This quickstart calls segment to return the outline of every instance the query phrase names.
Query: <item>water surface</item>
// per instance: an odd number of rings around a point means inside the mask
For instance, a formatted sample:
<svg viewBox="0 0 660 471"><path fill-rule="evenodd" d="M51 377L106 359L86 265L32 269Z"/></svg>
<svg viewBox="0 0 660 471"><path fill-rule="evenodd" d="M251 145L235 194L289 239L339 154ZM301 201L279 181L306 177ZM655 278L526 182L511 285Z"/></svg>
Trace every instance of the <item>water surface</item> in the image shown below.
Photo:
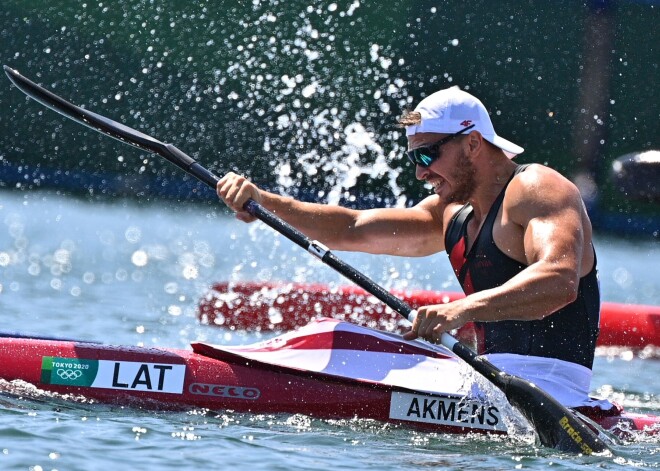
<svg viewBox="0 0 660 471"><path fill-rule="evenodd" d="M214 281L226 280L288 280L347 284L337 274L261 224L244 225L225 214L221 206L106 200L89 201L45 193L0 191L0 294L1 330L99 340L108 343L186 348L192 340L237 344L253 342L271 334L235 332L198 324L195 314L197 301ZM79 470L113 469L119 461L128 468L173 470L184 469L403 469L545 469L551 466L573 469L596 465L606 469L660 468L660 440L641 440L617 447L617 458L578 458L535 447L524 438L461 437L426 434L369 421L323 421L295 415L254 415L220 411L153 412L94 404L38 394L28 388L21 394L0 394L0 468L14 470ZM660 305L660 276L650 264L659 259L660 249L654 241L598 238L597 242L603 296L605 300ZM660 413L660 362L629 355L596 358L592 391L618 401L631 411ZM411 259L344 253L340 256L388 288L421 288L459 290L445 256Z"/></svg>

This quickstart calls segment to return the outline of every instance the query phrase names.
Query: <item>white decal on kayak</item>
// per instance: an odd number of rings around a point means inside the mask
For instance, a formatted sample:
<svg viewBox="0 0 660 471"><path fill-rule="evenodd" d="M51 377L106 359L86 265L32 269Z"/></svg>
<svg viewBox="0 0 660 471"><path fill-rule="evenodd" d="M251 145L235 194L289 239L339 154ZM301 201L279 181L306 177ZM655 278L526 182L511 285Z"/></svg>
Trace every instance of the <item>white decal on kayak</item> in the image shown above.
<svg viewBox="0 0 660 471"><path fill-rule="evenodd" d="M65 386L131 390L148 392L181 394L183 390L186 366L181 364L168 364L71 358L51 357L42 357L42 363L41 382L45 384L61 385Z"/></svg>
<svg viewBox="0 0 660 471"><path fill-rule="evenodd" d="M251 387L244 387L224 385L199 383L193 383L189 385L188 390L191 394L241 399L255 400L259 398L261 393L259 389Z"/></svg>
<svg viewBox="0 0 660 471"><path fill-rule="evenodd" d="M180 365L115 361L117 362L102 362L112 366L111 385L107 385L106 381L109 376L103 364L99 365L99 372L91 387L109 387L113 389L124 389L178 394L182 393L185 373L185 365Z"/></svg>
<svg viewBox="0 0 660 471"><path fill-rule="evenodd" d="M506 427L502 420L500 412L496 406L462 398L455 398L444 396L416 394L400 392L392 392L390 407L390 418L400 420L455 426L494 431L507 431Z"/></svg>

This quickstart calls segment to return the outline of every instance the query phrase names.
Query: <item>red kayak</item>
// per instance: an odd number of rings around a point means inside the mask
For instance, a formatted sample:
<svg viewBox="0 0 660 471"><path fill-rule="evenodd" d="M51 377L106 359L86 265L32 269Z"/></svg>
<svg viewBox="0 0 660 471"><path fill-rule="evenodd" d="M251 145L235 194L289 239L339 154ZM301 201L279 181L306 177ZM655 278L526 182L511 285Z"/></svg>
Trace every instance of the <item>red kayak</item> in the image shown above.
<svg viewBox="0 0 660 471"><path fill-rule="evenodd" d="M215 284L206 296L200 301L198 313L201 323L222 326L240 330L272 330L287 331L305 325L313 318L330 317L384 330L400 332L407 329L408 323L374 297L360 288L351 286L330 287L324 284L290 283L223 282ZM600 332L598 347L619 346L640 349L651 346L660 347L660 307L654 306L603 302L601 310ZM415 290L391 292L414 308L426 305L446 303L465 297L462 293Z"/></svg>
<svg viewBox="0 0 660 471"><path fill-rule="evenodd" d="M510 424L516 424L516 414L503 397L492 393L473 396L475 377L466 376L465 365L447 350L417 342L405 342L398 336L328 319L299 330L251 346L225 347L199 343L192 343L192 351L128 346L111 346L95 343L10 336L0 337L0 374L2 391L26 396L25 381L45 391L61 394L63 400L94 400L104 403L150 409L181 410L196 408L265 414L276 413L303 414L323 419L370 419L423 430L445 433L506 433ZM660 430L660 417L618 411L605 413L597 409L581 410L601 426L621 436L637 431L653 434Z"/></svg>

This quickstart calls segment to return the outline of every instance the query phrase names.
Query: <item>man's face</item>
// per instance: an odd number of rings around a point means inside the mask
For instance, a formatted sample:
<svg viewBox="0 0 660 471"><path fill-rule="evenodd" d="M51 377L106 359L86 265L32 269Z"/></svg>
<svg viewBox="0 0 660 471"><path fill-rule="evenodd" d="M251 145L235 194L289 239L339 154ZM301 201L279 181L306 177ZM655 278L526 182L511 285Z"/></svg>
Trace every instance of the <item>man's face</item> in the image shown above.
<svg viewBox="0 0 660 471"><path fill-rule="evenodd" d="M476 186L476 170L462 144L463 137L449 141L438 148L437 152L429 166L416 165L416 179L427 182L432 186L434 191L445 204L467 202L471 196ZM448 135L433 133L419 133L409 137L409 150L425 147L433 148L433 145Z"/></svg>

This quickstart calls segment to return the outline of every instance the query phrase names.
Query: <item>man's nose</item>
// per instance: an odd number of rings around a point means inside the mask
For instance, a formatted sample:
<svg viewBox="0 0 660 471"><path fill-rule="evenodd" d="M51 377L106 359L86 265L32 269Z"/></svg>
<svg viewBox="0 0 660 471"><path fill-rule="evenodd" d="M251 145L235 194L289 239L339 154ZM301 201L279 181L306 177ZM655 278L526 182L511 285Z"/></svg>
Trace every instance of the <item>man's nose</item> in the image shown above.
<svg viewBox="0 0 660 471"><path fill-rule="evenodd" d="M425 179L428 174L429 173L428 168L420 166L421 165L416 165L415 175L418 180L425 180Z"/></svg>

